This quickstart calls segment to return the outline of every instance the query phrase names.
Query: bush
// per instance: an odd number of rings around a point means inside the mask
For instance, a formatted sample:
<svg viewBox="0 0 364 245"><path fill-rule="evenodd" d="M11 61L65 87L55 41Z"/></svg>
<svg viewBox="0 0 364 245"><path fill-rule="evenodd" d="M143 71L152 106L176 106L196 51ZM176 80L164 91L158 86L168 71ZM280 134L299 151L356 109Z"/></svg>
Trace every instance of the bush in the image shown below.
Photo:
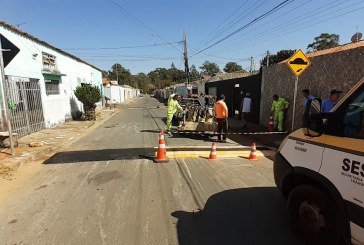
<svg viewBox="0 0 364 245"><path fill-rule="evenodd" d="M79 101L83 102L86 120L96 120L95 107L96 109L96 103L100 101L101 99L101 93L100 89L96 86L86 84L80 86L79 87L78 85L75 91L75 95Z"/></svg>

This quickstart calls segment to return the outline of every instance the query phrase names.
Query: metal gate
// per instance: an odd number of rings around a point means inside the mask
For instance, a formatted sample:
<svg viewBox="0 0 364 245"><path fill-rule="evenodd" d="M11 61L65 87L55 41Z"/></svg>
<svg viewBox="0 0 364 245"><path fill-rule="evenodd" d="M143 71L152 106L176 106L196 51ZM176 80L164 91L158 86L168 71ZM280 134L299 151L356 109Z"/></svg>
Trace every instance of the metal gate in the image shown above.
<svg viewBox="0 0 364 245"><path fill-rule="evenodd" d="M9 76L6 79L4 89L5 87L5 95L7 100L9 115L13 132L18 134L18 137L20 137L39 131L45 128L42 104L41 97L41 91L38 79L25 78Z"/></svg>

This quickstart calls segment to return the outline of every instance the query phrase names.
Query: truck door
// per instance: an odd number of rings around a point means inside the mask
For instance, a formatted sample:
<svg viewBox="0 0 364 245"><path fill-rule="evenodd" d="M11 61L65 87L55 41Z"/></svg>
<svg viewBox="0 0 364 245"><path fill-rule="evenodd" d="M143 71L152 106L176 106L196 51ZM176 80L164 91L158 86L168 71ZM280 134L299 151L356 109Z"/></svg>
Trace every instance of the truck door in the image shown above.
<svg viewBox="0 0 364 245"><path fill-rule="evenodd" d="M349 217L352 237L358 241L364 243L364 85L350 96L341 106L338 110L342 109L344 112L342 118L336 118L341 121L341 136L331 135L326 135L326 145L323 156L323 160L320 173L326 177L334 184L341 194L345 201L346 207Z"/></svg>

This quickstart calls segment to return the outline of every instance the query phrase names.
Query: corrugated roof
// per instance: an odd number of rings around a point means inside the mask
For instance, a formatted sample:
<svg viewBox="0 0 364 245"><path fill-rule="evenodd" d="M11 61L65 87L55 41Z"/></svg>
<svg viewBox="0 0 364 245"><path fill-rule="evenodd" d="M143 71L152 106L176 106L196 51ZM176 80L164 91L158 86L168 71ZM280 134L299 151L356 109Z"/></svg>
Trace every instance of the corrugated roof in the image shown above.
<svg viewBox="0 0 364 245"><path fill-rule="evenodd" d="M102 72L102 70L93 65L88 63L89 62L84 61L81 59L54 46L33 36L31 34L24 32L17 28L0 20L0 25L11 30L12 31L20 35L30 39L53 50L71 58L79 62L83 63L92 67Z"/></svg>
<svg viewBox="0 0 364 245"><path fill-rule="evenodd" d="M319 56L331 54L345 51L362 47L364 47L364 40L361 40L361 41L353 43L344 44L336 47L322 50L310 53L307 53L305 54L307 58L313 58ZM286 60L279 62L281 63L286 63L288 59Z"/></svg>

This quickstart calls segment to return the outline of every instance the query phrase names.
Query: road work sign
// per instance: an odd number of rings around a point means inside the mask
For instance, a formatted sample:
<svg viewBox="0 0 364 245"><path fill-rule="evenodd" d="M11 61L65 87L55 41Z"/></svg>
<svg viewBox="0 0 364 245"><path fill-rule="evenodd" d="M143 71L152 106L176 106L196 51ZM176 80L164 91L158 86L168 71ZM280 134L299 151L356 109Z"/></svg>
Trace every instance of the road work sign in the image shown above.
<svg viewBox="0 0 364 245"><path fill-rule="evenodd" d="M286 63L292 71L297 77L301 75L310 65L311 63L307 57L305 55L301 49L300 49L296 51L296 53L291 56Z"/></svg>

